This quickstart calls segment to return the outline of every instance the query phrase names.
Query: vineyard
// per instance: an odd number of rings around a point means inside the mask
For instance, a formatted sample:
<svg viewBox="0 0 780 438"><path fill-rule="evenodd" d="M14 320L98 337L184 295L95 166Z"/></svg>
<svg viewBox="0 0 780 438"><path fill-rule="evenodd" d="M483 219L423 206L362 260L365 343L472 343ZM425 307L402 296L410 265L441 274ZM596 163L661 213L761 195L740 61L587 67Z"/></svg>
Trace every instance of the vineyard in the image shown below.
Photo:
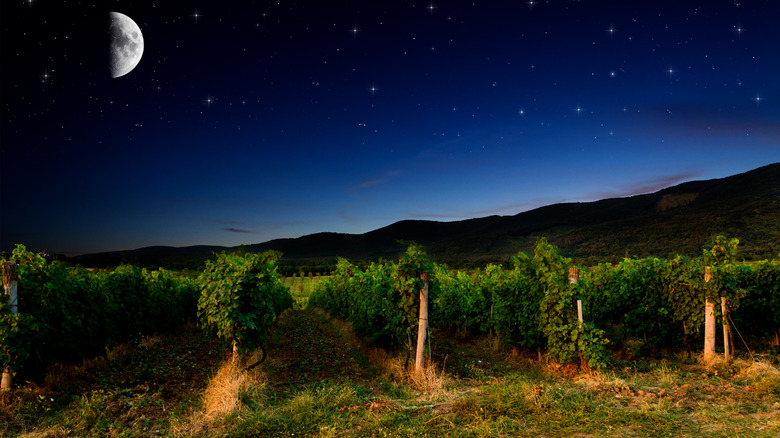
<svg viewBox="0 0 780 438"><path fill-rule="evenodd" d="M51 373L70 363L86 366L98 357L129 386L96 397L96 390L57 407L84 416L95 399L110 404L159 386L148 403L163 405L192 399L189 410L209 410L209 392L224 372L243 381L235 387L235 405L216 424L209 413L195 422L183 412L157 419L165 433L136 430L130 411L140 415L132 403L117 409L124 417L64 427L83 435L115 434L125 427L136 431L126 436L241 434L219 422L239 421L246 434L340 436L348 429L352 435L375 435L382 430L409 435L433 426L433 435L451 435L456 421L468 421L463 436L481 435L474 420L455 419L475 415L487 436L505 433L571 435L567 420L544 417L557 409L550 396L576 410L591 405L579 417L611 407L612 391L631 400L652 392L661 404L664 393L692 394L670 370L697 366L710 379L720 373L744 376L764 357L763 381L745 380L741 385L753 385L760 392L729 395L768 414L757 423L747 419L723 433L766 431L768 437L780 432L779 408L764 402L780 396L780 373L770 363L777 360L780 322L780 259L738 263L738 240L717 236L699 258L684 257L627 259L615 264L576 266L543 238L538 241L533 254L517 253L510 266L494 265L459 271L430 260L423 248L412 243L398 260L356 264L341 258L331 275L300 274L284 278L279 274L280 253L223 252L209 261L198 277L125 265L110 271L91 271L33 254L20 245L10 256L18 268L18 307L3 304L0 325L0 365L20 388L2 394L2 413L12 435L37 426L37 419L24 416L25 409L56 422L47 412L54 408L32 397L38 382L55 380ZM732 359L702 368L700 356L705 339L705 305L716 301L715 319L732 331ZM428 291L427 340L423 348L427 372L424 382L412 378L422 289ZM666 383L662 390L638 377L629 384L616 383L619 370L656 370L652 361L660 361ZM289 416L304 396L321 399L330 416L295 416L297 424L285 423L278 416ZM673 423L686 396L681 394L677 408L662 404L650 422L668 432L659 419ZM537 415L564 428L560 430L529 429L518 422L517 415ZM625 421L644 423L627 404L609 409L628 409L626 418L596 422L610 429ZM568 378L579 372L596 380L596 391ZM504 395L479 385L505 383ZM587 391L589 401L574 402L576 391ZM120 362L144 373L129 377ZM143 356L116 356L125 348ZM177 381L177 396L164 386ZM176 428L172 425L187 422L199 425ZM179 351L180 364L169 351Z"/></svg>
<svg viewBox="0 0 780 438"><path fill-rule="evenodd" d="M309 299L309 304L323 309L338 318L350 321L356 334L371 343L391 348L411 348L410 340L417 307L414 291L421 289L419 275L424 271L431 271L431 312L429 319L433 327L474 335L496 333L508 347L544 352L553 360L564 363L580 360L591 367L602 368L609 364L609 350L623 350L630 346L632 355L665 354L681 350L692 352L702 345L705 301L726 298L731 323L744 339L751 339L753 349L768 339L777 346L780 323L780 262L776 260L743 265L732 262L738 242L719 237L702 258L691 259L678 256L670 259L627 259L616 265L605 264L579 269L580 281L570 286L568 278L571 260L559 255L557 248L540 239L532 256L521 253L513 259L513 269L493 265L470 271L455 271L429 261L419 247L412 246L397 263L373 263L363 270L342 259L333 274L319 285ZM585 308L585 321L578 321L577 301ZM712 265L713 281L705 281L704 272L707 265Z"/></svg>

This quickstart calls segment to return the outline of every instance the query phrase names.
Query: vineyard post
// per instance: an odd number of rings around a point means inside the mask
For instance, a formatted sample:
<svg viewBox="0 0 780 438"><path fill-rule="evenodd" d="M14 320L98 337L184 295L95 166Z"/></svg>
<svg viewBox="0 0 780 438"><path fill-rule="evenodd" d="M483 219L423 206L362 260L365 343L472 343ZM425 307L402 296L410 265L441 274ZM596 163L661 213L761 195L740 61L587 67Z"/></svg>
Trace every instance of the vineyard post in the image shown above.
<svg viewBox="0 0 780 438"><path fill-rule="evenodd" d="M580 271L579 268L573 267L569 269L569 284L573 285L578 283L579 279L579 275Z"/></svg>
<svg viewBox="0 0 780 438"><path fill-rule="evenodd" d="M708 296L705 294L705 331L703 361L708 364L713 360L715 355L716 335L716 324L714 312L714 304L710 301ZM709 282L711 279L711 271L709 266L705 266L705 282Z"/></svg>
<svg viewBox="0 0 780 438"><path fill-rule="evenodd" d="M727 363L730 359L730 327L727 316L728 314L728 308L727 306L726 297L721 297L722 314L723 322L724 353L724 358Z"/></svg>
<svg viewBox="0 0 780 438"><path fill-rule="evenodd" d="M423 281L423 287L420 293L420 301L419 320L418 333L417 348L415 366L415 371L419 378L421 377L424 369L424 348L427 330L428 316L428 293L429 289L428 274L426 271L421 274L421 278Z"/></svg>
<svg viewBox="0 0 780 438"><path fill-rule="evenodd" d="M494 302L491 301L490 316L490 330L489 335L491 340L493 338L494 316Z"/></svg>
<svg viewBox="0 0 780 438"><path fill-rule="evenodd" d="M7 300L12 314L18 314L18 272L16 263L13 261L7 261L2 263L2 274L4 293L8 296ZM3 372L1 381L0 382L0 388L3 392L11 390L12 380L13 375L10 369L6 368Z"/></svg>
<svg viewBox="0 0 780 438"><path fill-rule="evenodd" d="M573 267L569 269L569 285L576 285L579 280L579 268ZM583 316L582 301L577 299L578 320L580 328L582 327L583 321Z"/></svg>

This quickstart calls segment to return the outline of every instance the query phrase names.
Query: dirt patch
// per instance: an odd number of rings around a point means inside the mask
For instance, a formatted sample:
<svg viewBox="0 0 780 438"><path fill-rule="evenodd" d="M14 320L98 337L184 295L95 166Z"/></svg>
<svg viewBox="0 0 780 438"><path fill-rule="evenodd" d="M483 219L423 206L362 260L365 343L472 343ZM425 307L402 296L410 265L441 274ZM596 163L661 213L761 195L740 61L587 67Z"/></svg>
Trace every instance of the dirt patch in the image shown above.
<svg viewBox="0 0 780 438"><path fill-rule="evenodd" d="M167 424L171 409L192 409L199 401L206 384L224 358L224 345L193 325L182 328L173 334L143 339L136 343L122 344L109 349L106 356L86 360L78 364L59 364L51 368L41 382L31 382L15 387L11 392L2 394L0 400L0 435L63 422L63 416L72 417L65 412L76 411L78 416L66 422L70 429L79 430L105 424L106 432L116 429L139 429L148 433Z"/></svg>
<svg viewBox="0 0 780 438"><path fill-rule="evenodd" d="M328 382L348 381L369 386L373 384L371 368L361 350L354 346L354 342L344 339L326 317L312 310L288 310L279 317L270 337L268 357L262 368L268 376L269 386L280 393L292 387L303 386Z"/></svg>

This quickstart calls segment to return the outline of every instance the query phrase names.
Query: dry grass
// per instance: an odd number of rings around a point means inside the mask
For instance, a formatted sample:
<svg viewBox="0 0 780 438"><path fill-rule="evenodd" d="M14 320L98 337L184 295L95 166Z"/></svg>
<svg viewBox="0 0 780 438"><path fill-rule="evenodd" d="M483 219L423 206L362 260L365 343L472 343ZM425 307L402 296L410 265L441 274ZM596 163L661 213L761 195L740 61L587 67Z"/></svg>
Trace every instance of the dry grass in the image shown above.
<svg viewBox="0 0 780 438"><path fill-rule="evenodd" d="M436 364L431 361L428 366L423 368L420 372L417 372L412 368L408 370L409 381L413 387L426 393L429 399L435 399L442 395L446 392L446 385L447 379L443 369L439 372L436 371Z"/></svg>
<svg viewBox="0 0 780 438"><path fill-rule="evenodd" d="M130 344L126 343L122 343L114 346L105 348L106 354L107 359L112 362L122 363L126 362L132 358L134 353L134 348Z"/></svg>
<svg viewBox="0 0 780 438"><path fill-rule="evenodd" d="M82 360L81 364L67 364L57 363L51 366L44 377L44 381L46 385L55 388L74 379L92 374L97 371L107 371L109 368L109 363L116 361L116 355L111 354L121 348L121 346L113 350L106 349L108 354L107 357L99 356ZM127 353L128 357L132 353Z"/></svg>
<svg viewBox="0 0 780 438"><path fill-rule="evenodd" d="M749 378L757 378L771 380L780 380L780 371L768 361L754 361L740 373Z"/></svg>
<svg viewBox="0 0 780 438"><path fill-rule="evenodd" d="M247 410L244 400L250 400L256 404L263 400L263 390L268 386L264 375L256 370L245 371L231 361L227 361L210 380L204 392L203 397L202 410L193 413L187 421L171 425L171 430L175 436L181 436L210 435L219 424L220 420L232 414Z"/></svg>
<svg viewBox="0 0 780 438"><path fill-rule="evenodd" d="M139 344L144 347L149 348L150 348L158 344L162 341L161 337L157 335L152 335L154 336L147 336L140 340Z"/></svg>
<svg viewBox="0 0 780 438"><path fill-rule="evenodd" d="M746 361L736 362L735 366L741 368L734 376L734 380L747 385L756 396L763 396L769 398L777 398L780 393L780 370L768 361L752 361ZM780 408L780 404L776 403L777 408Z"/></svg>
<svg viewBox="0 0 780 438"><path fill-rule="evenodd" d="M442 363L441 371L437 371L437 365L431 360L420 374L416 372L412 358L407 358L406 354L392 355L382 348L369 347L356 338L349 322L331 317L328 313L320 309L315 309L314 312L325 318L336 331L339 337L346 340L351 348L359 348L365 353L370 363L381 371L384 376L390 380L409 385L416 390L425 393L427 398L432 399L441 395L445 390L447 380ZM491 339L489 348L497 348L497 344Z"/></svg>
<svg viewBox="0 0 780 438"><path fill-rule="evenodd" d="M415 390L424 393L424 398L429 399L435 399L444 394L449 380L444 372L444 365L437 371L437 364L433 362L428 362L426 367L419 373L415 371L415 364L411 361L407 361L405 356L391 356L383 350L379 349L370 349L368 356L370 361L381 370L384 376L390 380L408 385Z"/></svg>
<svg viewBox="0 0 780 438"><path fill-rule="evenodd" d="M210 381L204 393L203 418L210 423L216 419L229 414L241 408L241 395L244 394L250 397L255 398L265 386L266 382L259 373L241 370L232 362L227 362Z"/></svg>

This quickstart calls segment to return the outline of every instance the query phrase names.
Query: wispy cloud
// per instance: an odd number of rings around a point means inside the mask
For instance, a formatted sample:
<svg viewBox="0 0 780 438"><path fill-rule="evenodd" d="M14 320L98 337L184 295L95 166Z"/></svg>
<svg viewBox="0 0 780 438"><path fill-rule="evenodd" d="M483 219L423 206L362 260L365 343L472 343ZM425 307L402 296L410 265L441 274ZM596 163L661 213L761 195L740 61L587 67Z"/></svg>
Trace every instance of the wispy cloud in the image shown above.
<svg viewBox="0 0 780 438"><path fill-rule="evenodd" d="M616 190L610 191L603 191L595 192L587 196L587 199L595 200L609 198L626 197L655 192L678 184L683 182L692 180L700 176L700 172L689 172L670 175L662 175L652 179L625 184Z"/></svg>
<svg viewBox="0 0 780 438"><path fill-rule="evenodd" d="M231 220L217 219L214 223L225 226L220 229L233 233L255 234L255 230L254 232L251 225L241 221Z"/></svg>
<svg viewBox="0 0 780 438"><path fill-rule="evenodd" d="M360 181L357 186L360 188L368 188L376 186L381 185L398 176L404 173L400 170L395 169L383 172L378 176L370 178L366 178Z"/></svg>
<svg viewBox="0 0 780 438"><path fill-rule="evenodd" d="M510 216L539 207L559 202L542 199L532 201L504 204L480 209L476 209L457 211L453 210L449 211L444 210L436 211L406 211L404 214L406 218L413 219L452 221L486 217L495 215Z"/></svg>
<svg viewBox="0 0 780 438"><path fill-rule="evenodd" d="M387 180L380 178L375 178L373 179L367 179L363 180L358 183L358 187L363 188L367 188L378 185L382 184Z"/></svg>
<svg viewBox="0 0 780 438"><path fill-rule="evenodd" d="M250 230L232 227L224 227L226 228L221 228L225 231L236 233L255 234L255 232Z"/></svg>

